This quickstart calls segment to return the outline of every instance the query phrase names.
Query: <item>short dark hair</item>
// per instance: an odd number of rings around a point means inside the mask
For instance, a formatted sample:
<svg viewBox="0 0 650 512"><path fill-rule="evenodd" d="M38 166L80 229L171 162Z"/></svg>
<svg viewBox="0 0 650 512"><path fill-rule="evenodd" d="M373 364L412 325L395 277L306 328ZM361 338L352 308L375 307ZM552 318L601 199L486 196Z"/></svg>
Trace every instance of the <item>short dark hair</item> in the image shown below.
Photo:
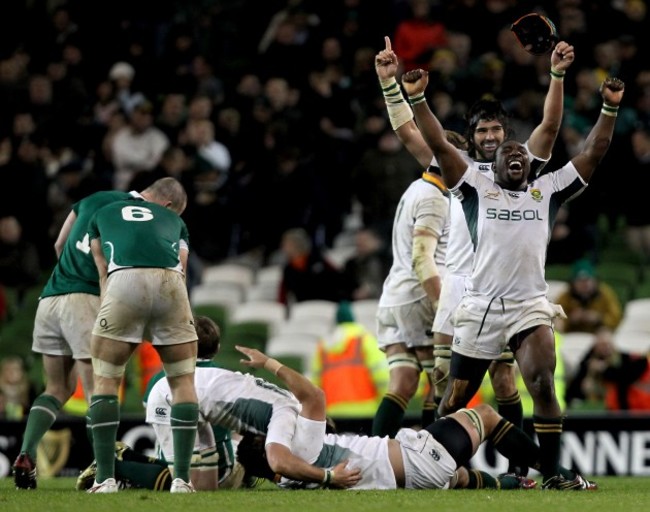
<svg viewBox="0 0 650 512"><path fill-rule="evenodd" d="M194 323L198 338L198 358L203 359L212 359L218 353L220 346L221 334L219 326L210 318L206 316L194 316Z"/></svg>

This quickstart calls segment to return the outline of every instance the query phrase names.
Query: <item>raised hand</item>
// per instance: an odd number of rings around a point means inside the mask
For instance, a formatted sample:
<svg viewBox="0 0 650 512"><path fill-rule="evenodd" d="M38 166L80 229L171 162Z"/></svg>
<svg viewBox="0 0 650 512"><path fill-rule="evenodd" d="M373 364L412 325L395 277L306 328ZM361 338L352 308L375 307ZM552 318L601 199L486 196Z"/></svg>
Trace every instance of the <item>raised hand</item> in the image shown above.
<svg viewBox="0 0 650 512"><path fill-rule="evenodd" d="M386 80L395 77L397 72L398 64L397 55L392 50L391 39L387 36L385 36L385 49L380 51L375 57L375 66L376 72L380 80Z"/></svg>
<svg viewBox="0 0 650 512"><path fill-rule="evenodd" d="M263 368L265 363L270 358L258 350L242 346L236 345L235 348L240 352L245 355L249 359L241 359L240 361L243 365L254 368Z"/></svg>
<svg viewBox="0 0 650 512"><path fill-rule="evenodd" d="M410 97L424 92L428 84L428 73L421 69L416 69L405 73L402 77L402 84L408 96Z"/></svg>
<svg viewBox="0 0 650 512"><path fill-rule="evenodd" d="M555 47L551 54L551 65L554 70L558 72L563 72L567 70L575 59L574 47L566 42L561 40Z"/></svg>
<svg viewBox="0 0 650 512"><path fill-rule="evenodd" d="M607 77L600 86L600 91L604 102L611 106L618 106L622 100L624 92L625 85L623 81L614 77Z"/></svg>

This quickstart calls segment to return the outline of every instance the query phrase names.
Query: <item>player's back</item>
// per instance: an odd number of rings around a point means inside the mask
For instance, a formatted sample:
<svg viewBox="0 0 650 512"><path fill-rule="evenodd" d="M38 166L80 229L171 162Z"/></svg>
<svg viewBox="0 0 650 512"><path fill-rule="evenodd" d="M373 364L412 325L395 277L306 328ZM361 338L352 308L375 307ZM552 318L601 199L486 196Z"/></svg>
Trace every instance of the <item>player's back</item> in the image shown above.
<svg viewBox="0 0 650 512"><path fill-rule="evenodd" d="M72 208L75 213L76 218L64 245L61 255L41 295L43 297L72 293L87 293L95 295L99 295L98 273L90 249L90 243L88 233L88 224L95 212L108 204L132 197L128 192L110 190L96 192L74 204Z"/></svg>
<svg viewBox="0 0 650 512"><path fill-rule="evenodd" d="M418 301L426 295L412 267L412 256L413 234L414 228L419 225L429 224L433 217L445 218L440 228L438 247L434 256L440 272L444 272L444 263L447 244L448 225L449 196L440 178L424 174L422 178L413 182L404 193L398 205L394 220L392 232L392 248L393 262L388 275L384 283L380 301L381 307L402 305Z"/></svg>
<svg viewBox="0 0 650 512"><path fill-rule="evenodd" d="M101 237L103 251L109 265L109 273L120 268L134 267L139 268L170 268L180 270L179 258L178 254L181 240L187 241L188 235L184 221L173 211L158 204L134 198L128 200L111 203L98 211L89 225L89 234L91 238Z"/></svg>
<svg viewBox="0 0 650 512"><path fill-rule="evenodd" d="M199 409L202 420L214 425L220 425L242 433L246 432L266 434L271 417L275 410L286 408L293 410L297 416L300 410L300 404L293 394L286 390L264 380L251 375L213 367L196 367L195 372L195 385L199 403ZM151 389L147 403L147 421L154 423L166 422L170 412L171 392L167 379L161 379Z"/></svg>

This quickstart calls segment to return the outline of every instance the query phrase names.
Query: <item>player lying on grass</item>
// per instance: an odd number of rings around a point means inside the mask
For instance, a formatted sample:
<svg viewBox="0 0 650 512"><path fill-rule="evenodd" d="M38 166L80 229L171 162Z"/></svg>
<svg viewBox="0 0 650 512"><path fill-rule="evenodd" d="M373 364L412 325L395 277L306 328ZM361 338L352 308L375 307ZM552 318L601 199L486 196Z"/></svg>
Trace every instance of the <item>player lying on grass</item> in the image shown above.
<svg viewBox="0 0 650 512"><path fill-rule="evenodd" d="M214 453L214 443L209 442L211 426L216 423L231 426L235 424L241 433L248 433L240 444L240 454L244 454L242 464L247 461L247 474L273 478L277 474L290 476L300 474L308 476L292 480L314 483L318 486L327 481L330 486L379 489L396 488L405 476L404 459L400 451L407 443L400 444L386 438L355 436L362 440L368 439L381 448L377 454L371 453L370 461L363 461L353 450L343 454L337 449L337 464L333 461L312 465L305 461L315 461L327 451L330 437L325 435L325 404L323 392L302 375L257 351L240 346L240 349L250 359L243 363L255 368L264 367L282 379L294 395L261 379L216 368L197 369L197 380L201 373L208 372L213 378L209 386L197 386L201 413L197 438L196 454L202 454L193 466L192 480L198 490L210 490L218 486L207 484L217 478L216 471L210 472L210 453ZM425 488L443 488L450 483L459 488L518 488L531 486L535 482L510 476L497 479L483 472L461 468L456 476L456 460L449 461L450 451L467 462L482 439L492 431L491 438L506 442L514 430L524 437L523 445L531 444L534 451L539 448L520 431L516 430L486 405L475 410L451 415L461 419L448 421L447 434L449 441L438 440L449 445L435 452L436 456L444 453L447 462L453 465L450 477L444 482L435 481L427 474L424 481ZM283 443L270 442L257 434L274 429L269 420L273 410L287 398L292 410L301 411L295 418L293 439L290 448ZM132 472L129 484L140 487L155 488L154 484L168 473L164 461L151 461L149 470L142 466L141 477ZM204 334L211 329L201 328L204 323L209 327L217 325L204 317L196 317L197 333L199 337L199 354L204 354L202 347L215 341L215 337ZM228 382L234 379L239 382L237 399L224 400L224 395L230 394ZM255 459L245 458L251 436L256 444ZM454 423L460 424L462 446L455 448L457 432ZM259 393L270 392L275 405L259 398ZM485 433L481 413L491 420L490 431ZM370 464L365 475L355 466L359 461ZM161 443L166 459L173 458L173 451ZM155 408L164 402L150 399L147 406ZM255 410L260 413L257 428L252 427ZM158 418L157 433L165 430L165 423ZM508 443L505 448L520 449L517 443ZM134 463L134 451L123 452ZM431 436L422 431L424 442L429 442ZM409 482L400 484L411 488L421 488ZM146 463L146 457L137 457L137 463ZM399 462L389 460L389 445L393 458ZM254 391L247 390L246 385L252 383ZM248 423L243 411L249 409ZM406 429L412 435L416 436L420 433ZM479 423L473 427L472 417ZM348 456L356 458L348 464ZM79 485L83 487L83 473ZM92 474L85 479L92 481ZM92 467L84 473L92 473Z"/></svg>
<svg viewBox="0 0 650 512"><path fill-rule="evenodd" d="M265 460L262 436L246 435L238 446L238 460L246 469L247 473L272 479L284 488L326 487L336 476L337 469L343 461L348 460L347 467L361 469L361 480L351 489L433 489L466 488L530 489L536 486L536 481L521 476L503 475L496 478L482 471L467 468L469 461L481 443L489 439L500 453L507 457L516 453L535 469L539 467L540 449L525 433L503 418L491 406L483 404L471 409L463 409L438 420L420 431L408 428L401 429L395 438L372 436L326 434L319 455L308 462L322 468L322 482L316 486L286 478L286 474L277 471L278 461ZM302 438L319 445L318 436L325 421L325 402L323 393L305 377L254 349L237 347L248 359L241 362L249 367L270 369L283 380L292 382L292 391L298 396L306 396L308 401L302 401L303 411L296 423ZM569 470L562 469L567 478L583 478ZM295 473L294 460L281 466Z"/></svg>
<svg viewBox="0 0 650 512"><path fill-rule="evenodd" d="M218 456L214 430L215 425L242 434L264 434L266 455L275 471L300 480L318 482L322 480L323 470L306 463L297 456L309 459L318 455L322 445L302 440L296 427L297 416L311 412L300 403L314 401L305 395L295 396L288 391L256 377L215 367L210 361L219 350L220 335L218 326L207 317L194 316L198 340L198 363L195 372L195 384L199 401L199 421L190 478L196 490L213 490L219 488ZM127 457L129 464L128 474L121 470L127 466L123 463L116 464L116 477L127 485L162 490L170 478L169 471L173 466L174 448L170 418L170 401L171 393L167 379L161 379L152 386L147 399L147 420L154 428L161 458L147 461L147 457L130 450L120 452L122 458ZM336 476L331 483L336 486L348 487L357 483L360 477L357 469L346 469L343 461L337 468ZM292 378L305 378L293 371L283 379L291 391L294 387L309 394L313 389L293 385ZM93 475L93 464L78 477L77 488L84 488ZM325 424L316 438L322 443L325 433ZM139 473L135 464L146 464ZM301 450L293 444L300 440Z"/></svg>

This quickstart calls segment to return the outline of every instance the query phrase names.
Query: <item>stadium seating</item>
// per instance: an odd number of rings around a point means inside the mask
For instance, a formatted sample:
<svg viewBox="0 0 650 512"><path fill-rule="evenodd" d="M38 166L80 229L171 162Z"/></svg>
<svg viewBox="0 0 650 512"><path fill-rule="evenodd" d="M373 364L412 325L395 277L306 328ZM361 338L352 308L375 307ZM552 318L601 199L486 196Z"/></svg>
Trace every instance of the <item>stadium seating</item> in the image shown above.
<svg viewBox="0 0 650 512"><path fill-rule="evenodd" d="M564 366L564 377L567 382L570 381L575 374L582 360L592 347L595 339L593 333L581 332L562 333L562 343L560 347L560 352Z"/></svg>
<svg viewBox="0 0 650 512"><path fill-rule="evenodd" d="M333 325L335 321L336 313L338 306L336 302L324 300L307 300L292 304L289 310L289 319L303 319L307 318L312 319L329 321Z"/></svg>
<svg viewBox="0 0 650 512"><path fill-rule="evenodd" d="M268 323L261 321L245 321L237 322L233 321L228 327L227 333L222 338L220 353L226 355L236 354L240 358L244 357L235 348L235 344L257 349L263 352L266 350L267 341L270 337L270 329Z"/></svg>
<svg viewBox="0 0 650 512"><path fill-rule="evenodd" d="M267 355L275 358L287 356L294 356L300 358L302 362L303 373L308 375L312 359L315 354L319 339L318 336L300 333L287 333L273 336L267 341L266 350Z"/></svg>
<svg viewBox="0 0 650 512"><path fill-rule="evenodd" d="M243 298L247 290L253 284L255 276L255 271L248 266L242 265L235 263L222 263L211 265L203 270L201 284L225 284L233 286L238 286L241 290Z"/></svg>
<svg viewBox="0 0 650 512"><path fill-rule="evenodd" d="M204 304L199 304L193 307L194 314L200 316L205 316L211 319L219 326L222 338L226 334L230 320L230 313L228 308L221 304L214 304L206 303Z"/></svg>
<svg viewBox="0 0 650 512"><path fill-rule="evenodd" d="M193 287L190 292L190 301L193 307L200 305L219 305L225 307L230 315L236 306L242 303L244 297L241 288L237 285L233 285L225 283L211 283L209 284L200 284Z"/></svg>
<svg viewBox="0 0 650 512"><path fill-rule="evenodd" d="M331 321L318 318L292 318L294 319L289 319L279 324L276 334L280 335L287 334L292 334L296 333L301 334L312 335L320 338L326 335L335 326Z"/></svg>
<svg viewBox="0 0 650 512"><path fill-rule="evenodd" d="M567 290L569 285L567 281L559 280L546 280L549 287L547 294L548 299L552 302L557 301L559 297L563 292Z"/></svg>
<svg viewBox="0 0 650 512"><path fill-rule="evenodd" d="M247 301L275 301L278 299L282 276L282 266L277 264L260 267L256 273L254 283L247 289L246 298Z"/></svg>
<svg viewBox="0 0 650 512"><path fill-rule="evenodd" d="M614 342L618 350L622 352L637 354L641 354L650 352L650 298L640 298L628 301L625 306L623 319L614 333Z"/></svg>
<svg viewBox="0 0 650 512"><path fill-rule="evenodd" d="M365 299L351 302L352 312L356 322L364 326L371 333L376 336L376 316L379 300L377 299Z"/></svg>
<svg viewBox="0 0 650 512"><path fill-rule="evenodd" d="M281 303L273 301L263 300L258 301L250 301L241 303L236 306L232 313L232 321L236 322L253 321L266 323L269 327L269 333L274 334L280 325L285 321L286 315L286 307Z"/></svg>

